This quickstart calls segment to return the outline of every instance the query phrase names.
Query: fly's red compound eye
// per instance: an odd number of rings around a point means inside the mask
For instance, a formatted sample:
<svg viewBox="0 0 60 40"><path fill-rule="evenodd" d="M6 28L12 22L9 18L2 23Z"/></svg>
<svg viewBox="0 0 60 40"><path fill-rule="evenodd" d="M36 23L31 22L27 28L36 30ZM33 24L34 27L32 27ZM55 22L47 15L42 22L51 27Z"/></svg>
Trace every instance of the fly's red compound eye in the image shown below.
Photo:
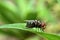
<svg viewBox="0 0 60 40"><path fill-rule="evenodd" d="M41 26L44 30L46 27L45 28L46 24L45 23L41 23Z"/></svg>

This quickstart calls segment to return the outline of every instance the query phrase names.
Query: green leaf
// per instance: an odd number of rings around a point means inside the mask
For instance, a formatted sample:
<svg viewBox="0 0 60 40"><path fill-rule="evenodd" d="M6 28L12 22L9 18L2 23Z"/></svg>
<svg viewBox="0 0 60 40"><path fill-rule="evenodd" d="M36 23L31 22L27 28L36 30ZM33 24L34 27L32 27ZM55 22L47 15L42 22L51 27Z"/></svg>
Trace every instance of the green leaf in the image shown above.
<svg viewBox="0 0 60 40"><path fill-rule="evenodd" d="M21 21L20 14L19 12L18 14L18 10L15 4L9 1L8 2L6 1L2 1L0 4L0 11L1 13L4 17L5 18L12 23L15 22L20 22Z"/></svg>
<svg viewBox="0 0 60 40"><path fill-rule="evenodd" d="M9 20L5 19L0 13L0 25L3 24L7 23L11 23L7 21Z"/></svg>
<svg viewBox="0 0 60 40"><path fill-rule="evenodd" d="M58 4L60 4L60 0L57 0Z"/></svg>
<svg viewBox="0 0 60 40"><path fill-rule="evenodd" d="M26 26L26 23L17 23L13 24L10 24L6 25L8 24L2 25L1 24L0 29L7 28L18 29L31 32L36 34L40 36L42 36L48 39L49 40L60 40L60 36L54 34L50 34L42 32L41 30L39 31L36 30L38 29L29 29L28 27L28 29L24 26Z"/></svg>
<svg viewBox="0 0 60 40"><path fill-rule="evenodd" d="M56 19L52 16L50 11L46 8L45 4L45 0L39 0L37 7L38 15L38 17L43 19L44 21L49 22L55 23L56 21Z"/></svg>
<svg viewBox="0 0 60 40"><path fill-rule="evenodd" d="M26 18L30 12L35 12L35 7L33 6L34 4L34 0L16 0L16 4L18 9L19 14L20 12L21 19L26 19ZM27 3L27 1L28 1L28 2ZM31 15L32 15L32 14L31 13Z"/></svg>
<svg viewBox="0 0 60 40"><path fill-rule="evenodd" d="M6 8L14 13L18 12L17 11L17 8L15 4L10 1L1 1L0 3L0 7L1 5L5 7L6 7Z"/></svg>
<svg viewBox="0 0 60 40"><path fill-rule="evenodd" d="M25 1L26 0L16 0L17 7L19 15L20 15L21 19L25 19L27 14L27 8L26 10L27 7Z"/></svg>

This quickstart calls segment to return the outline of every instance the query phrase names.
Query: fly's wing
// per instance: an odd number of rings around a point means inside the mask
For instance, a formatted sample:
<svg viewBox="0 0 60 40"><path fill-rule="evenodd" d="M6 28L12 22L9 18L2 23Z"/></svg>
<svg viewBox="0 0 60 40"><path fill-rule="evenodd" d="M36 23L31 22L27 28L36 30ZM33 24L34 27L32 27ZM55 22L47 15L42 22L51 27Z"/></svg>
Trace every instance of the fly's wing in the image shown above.
<svg viewBox="0 0 60 40"><path fill-rule="evenodd" d="M30 28L31 26L30 27L31 23L29 22L27 22L26 25L26 27Z"/></svg>
<svg viewBox="0 0 60 40"><path fill-rule="evenodd" d="M35 27L34 26L34 21L30 20L31 21L27 21L26 27L31 28Z"/></svg>
<svg viewBox="0 0 60 40"><path fill-rule="evenodd" d="M41 28L41 21L37 20L37 27L40 28Z"/></svg>

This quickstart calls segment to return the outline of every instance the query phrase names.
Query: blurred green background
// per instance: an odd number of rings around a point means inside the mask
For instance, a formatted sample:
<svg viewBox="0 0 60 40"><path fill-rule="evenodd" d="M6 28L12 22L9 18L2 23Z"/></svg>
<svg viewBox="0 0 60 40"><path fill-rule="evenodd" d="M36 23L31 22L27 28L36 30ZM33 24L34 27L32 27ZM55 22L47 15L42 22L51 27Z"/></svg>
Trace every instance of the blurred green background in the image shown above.
<svg viewBox="0 0 60 40"><path fill-rule="evenodd" d="M45 30L44 31L44 32L57 34L60 35L60 0L0 0L0 25L10 24L19 23L25 23L25 20L40 20L46 23L46 25L47 25ZM0 31L1 35L1 39L0 40L47 40L45 37L45 39L36 35L36 34L29 32L26 31L26 32L22 30L14 29L0 29L1 33ZM6 35L7 34L9 35Z"/></svg>

